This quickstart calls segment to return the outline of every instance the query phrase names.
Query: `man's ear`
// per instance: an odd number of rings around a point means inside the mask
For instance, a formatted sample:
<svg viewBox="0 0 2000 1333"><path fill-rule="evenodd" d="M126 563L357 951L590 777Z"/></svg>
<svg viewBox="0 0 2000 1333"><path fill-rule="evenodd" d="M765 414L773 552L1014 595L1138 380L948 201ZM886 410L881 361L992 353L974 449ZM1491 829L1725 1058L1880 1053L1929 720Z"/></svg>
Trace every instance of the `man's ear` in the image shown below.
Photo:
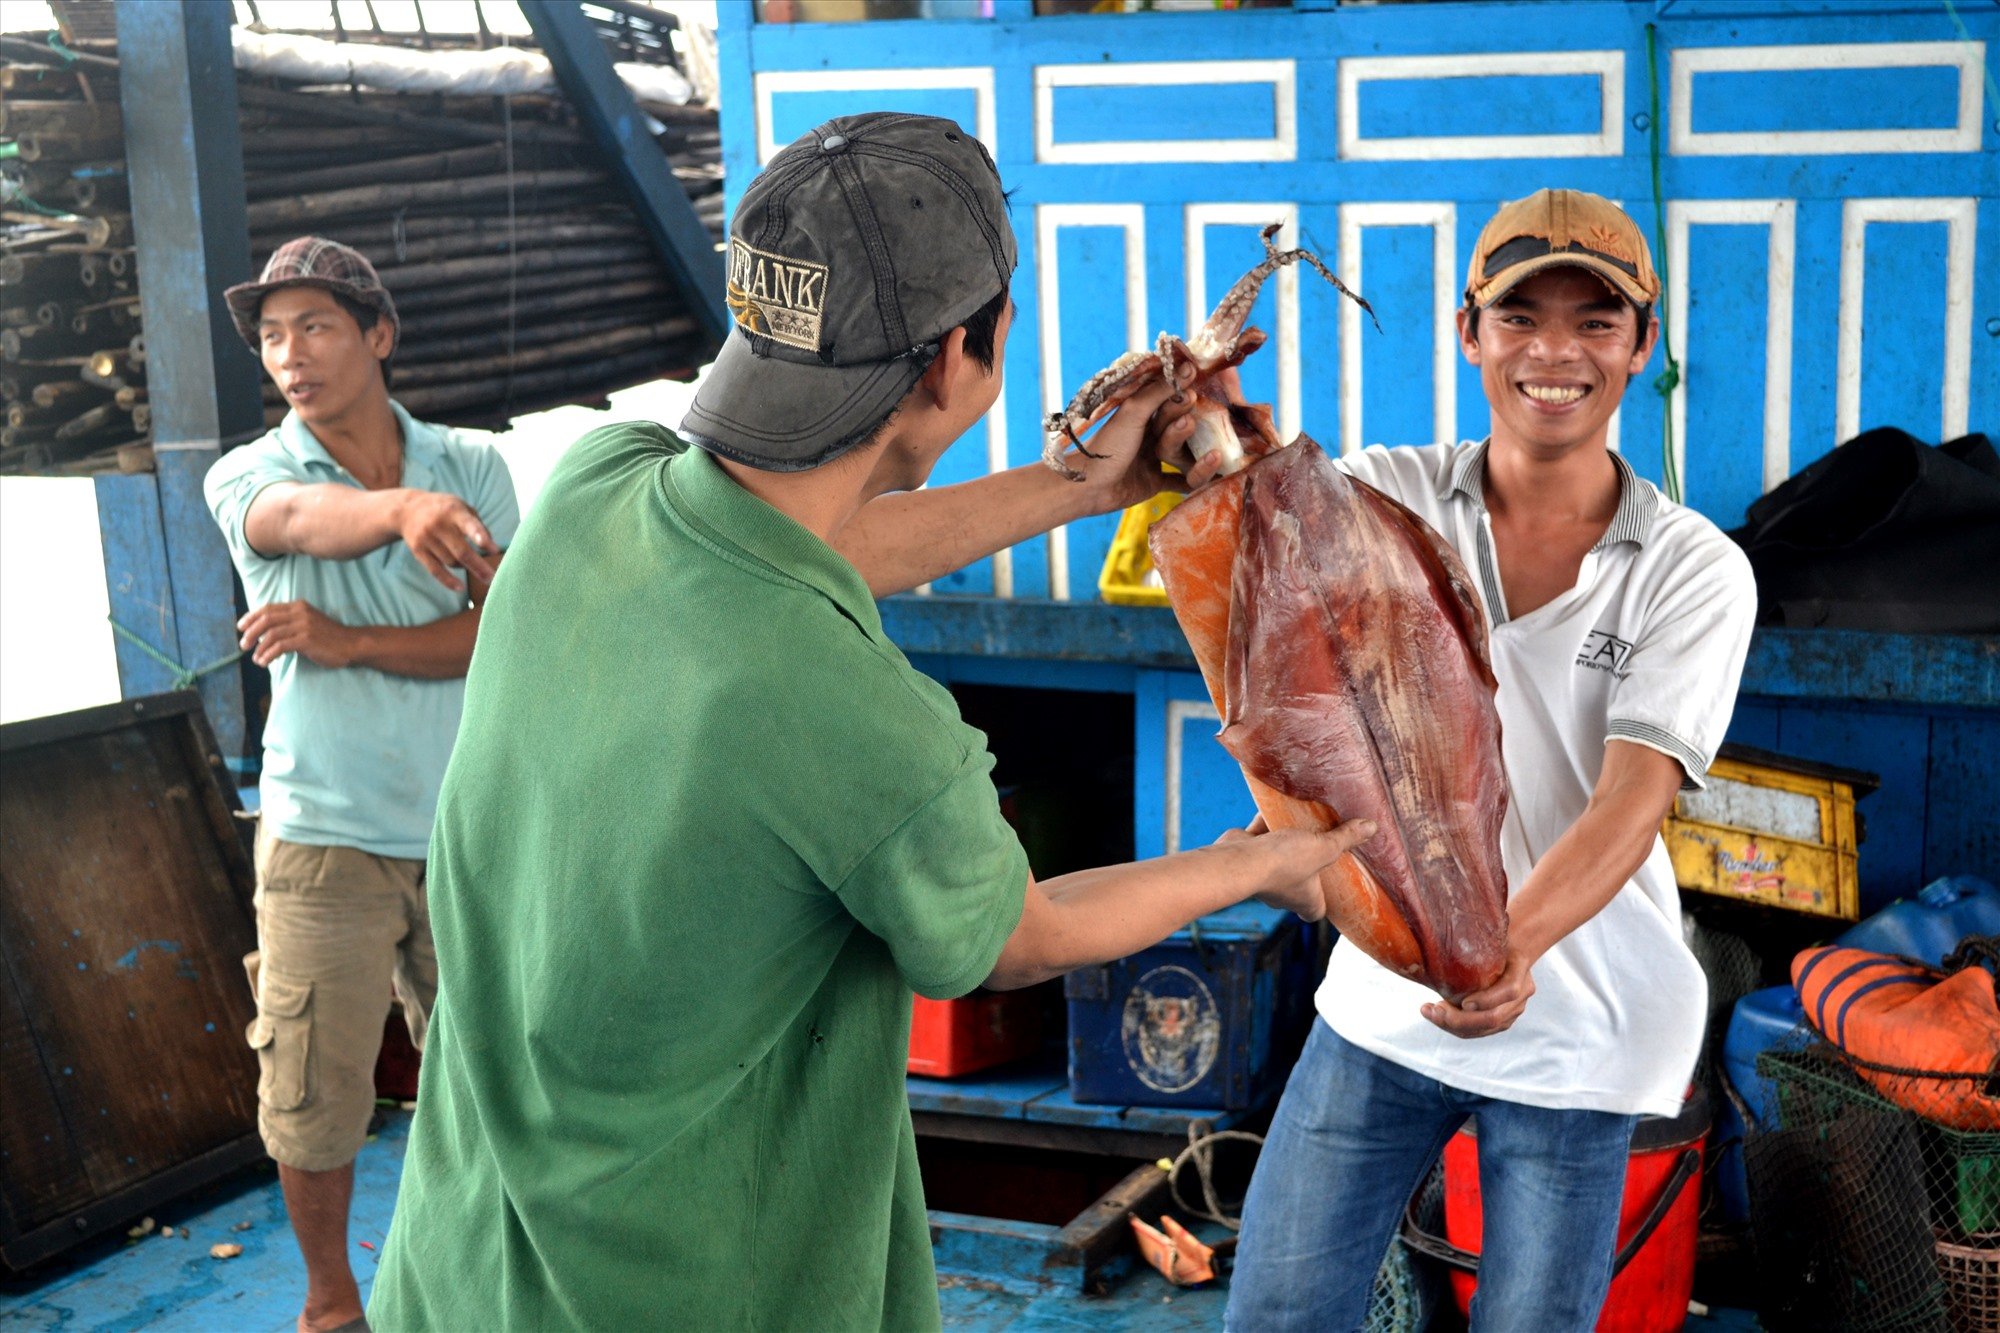
<svg viewBox="0 0 2000 1333"><path fill-rule="evenodd" d="M1469 364L1476 366L1481 364L1480 347L1473 333L1468 309L1462 305L1455 314L1457 329L1462 352Z"/></svg>
<svg viewBox="0 0 2000 1333"><path fill-rule="evenodd" d="M962 370L967 357L964 348L966 331L963 325L952 329L941 339L938 353L920 379L919 383L939 410L948 410L958 389Z"/></svg>
<svg viewBox="0 0 2000 1333"><path fill-rule="evenodd" d="M1635 376L1641 371L1650 358L1658 338L1661 326L1657 316L1649 316L1646 328L1634 349L1628 373Z"/></svg>
<svg viewBox="0 0 2000 1333"><path fill-rule="evenodd" d="M369 349L378 361L387 359L391 353L394 343L394 331L386 319L378 318L366 332L365 340Z"/></svg>

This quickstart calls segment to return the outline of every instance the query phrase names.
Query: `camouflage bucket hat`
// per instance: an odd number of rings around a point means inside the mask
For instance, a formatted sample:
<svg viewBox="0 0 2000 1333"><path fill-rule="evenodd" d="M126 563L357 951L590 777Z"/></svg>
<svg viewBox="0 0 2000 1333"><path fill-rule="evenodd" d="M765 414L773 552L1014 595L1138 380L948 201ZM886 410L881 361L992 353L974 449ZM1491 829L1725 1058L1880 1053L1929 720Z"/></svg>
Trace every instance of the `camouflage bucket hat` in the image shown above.
<svg viewBox="0 0 2000 1333"><path fill-rule="evenodd" d="M356 249L324 238L308 236L288 241L270 256L258 281L236 285L225 290L225 297L238 332L254 352L259 346L258 325L263 299L273 290L294 286L312 286L331 291L376 311L392 331L391 356L400 340L400 324L393 302L370 261Z"/></svg>

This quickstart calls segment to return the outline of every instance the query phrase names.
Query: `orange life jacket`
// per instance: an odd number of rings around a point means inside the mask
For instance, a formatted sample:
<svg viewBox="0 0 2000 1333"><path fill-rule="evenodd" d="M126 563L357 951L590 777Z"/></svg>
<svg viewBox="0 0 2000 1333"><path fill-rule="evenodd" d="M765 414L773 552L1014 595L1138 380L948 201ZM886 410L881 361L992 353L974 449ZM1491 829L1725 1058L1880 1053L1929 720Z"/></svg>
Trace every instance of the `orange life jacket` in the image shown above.
<svg viewBox="0 0 2000 1333"><path fill-rule="evenodd" d="M1808 1020L1821 1035L1852 1058L1858 1073L1893 1103L1939 1124L1965 1131L2000 1131L2000 1014L1994 974L1974 965L1948 975L1906 958L1848 948L1826 947L1803 951L1793 960L1792 977Z"/></svg>

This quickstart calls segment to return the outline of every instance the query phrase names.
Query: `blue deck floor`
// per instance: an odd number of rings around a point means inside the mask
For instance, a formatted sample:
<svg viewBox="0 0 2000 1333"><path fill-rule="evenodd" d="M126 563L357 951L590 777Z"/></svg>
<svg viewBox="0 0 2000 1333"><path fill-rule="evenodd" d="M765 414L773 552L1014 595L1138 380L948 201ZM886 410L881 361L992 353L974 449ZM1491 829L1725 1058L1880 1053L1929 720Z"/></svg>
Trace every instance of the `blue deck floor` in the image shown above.
<svg viewBox="0 0 2000 1333"><path fill-rule="evenodd" d="M157 1225L175 1229L171 1239L154 1233L136 1241L116 1232L18 1276L0 1276L0 1331L62 1330L66 1333L285 1333L292 1328L305 1284L302 1260L284 1215L276 1174L267 1162L152 1213ZM940 1295L945 1328L986 1333L1035 1333L1087 1329L1100 1333L1178 1333L1220 1329L1226 1291L1221 1287L1181 1291L1145 1268L1125 1277L1108 1297L1091 1298L1035 1280L1036 1262L1015 1262L1007 1242L946 1230L939 1247ZM396 1111L359 1157L351 1226L354 1266L365 1296L393 1212L410 1116ZM1755 1320L1732 1311L1713 1322L1691 1320L1691 1329L1755 1330ZM244 1254L227 1261L210 1258L209 1247L218 1242L240 1242Z"/></svg>
<svg viewBox="0 0 2000 1333"><path fill-rule="evenodd" d="M18 1276L0 1276L0 1329L103 1333L287 1333L293 1326L304 1287L303 1263L285 1218L275 1171L266 1163L152 1214L157 1224L174 1228L174 1237L130 1240L120 1230ZM940 1251L940 1293L946 1328L964 1330L1153 1330L1163 1333L1220 1328L1223 1291L1177 1291L1148 1270L1125 1279L1112 1297L1095 1299L1043 1286L1010 1270L1004 1248L973 1245ZM396 1112L359 1157L350 1231L353 1267L366 1295L393 1210L409 1123L408 1112ZM209 1247L219 1241L241 1243L245 1253L226 1262L210 1258Z"/></svg>

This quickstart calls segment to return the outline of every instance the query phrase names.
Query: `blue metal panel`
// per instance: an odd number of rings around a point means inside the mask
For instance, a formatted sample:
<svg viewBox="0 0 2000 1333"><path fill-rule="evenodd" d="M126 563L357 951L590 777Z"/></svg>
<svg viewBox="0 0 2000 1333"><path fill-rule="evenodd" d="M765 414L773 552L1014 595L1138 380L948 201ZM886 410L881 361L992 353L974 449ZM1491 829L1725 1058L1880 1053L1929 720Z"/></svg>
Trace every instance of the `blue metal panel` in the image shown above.
<svg viewBox="0 0 2000 1333"><path fill-rule="evenodd" d="M1866 822L1866 836L1859 853L1861 908L1865 915L1894 898L1914 893L1925 881L1927 763L1930 725L1927 717L1889 710L1785 708L1781 711L1777 749L1784 754L1825 761L1878 773L1883 787L1857 802L1857 812Z"/></svg>
<svg viewBox="0 0 2000 1333"><path fill-rule="evenodd" d="M1432 277L1433 230L1425 227L1384 226L1364 228L1362 237L1364 287L1384 327L1379 335L1366 324L1362 352L1363 392L1361 444L1425 444L1439 439L1433 408L1433 314L1436 298Z"/></svg>
<svg viewBox="0 0 2000 1333"><path fill-rule="evenodd" d="M1890 80L1878 69L1822 69L1700 73L1693 78L1692 128L1698 133L1891 129L1949 129L1957 123L1959 82L1955 70L1937 67L1898 70Z"/></svg>
<svg viewBox="0 0 2000 1333"><path fill-rule="evenodd" d="M1943 223L1871 223L1865 229L1864 291L1859 428L1890 425L1903 427L1921 439L1937 441L1942 413L1942 383L1945 354L1947 269L1947 228Z"/></svg>
<svg viewBox="0 0 2000 1333"><path fill-rule="evenodd" d="M201 480L222 449L262 430L257 367L242 345L220 297L224 287L251 277L227 6L122 2L118 6L125 136L130 167L137 264L149 319L148 358L160 526L165 559L159 574L175 607L175 641L154 645L190 669L214 663L236 650L234 578L227 551L202 499ZM245 752L244 701L240 671L226 668L204 674L197 682L219 745L232 760Z"/></svg>
<svg viewBox="0 0 2000 1333"><path fill-rule="evenodd" d="M1759 299L1769 282L1768 228L1760 226L1702 225L1689 229L1689 311L1686 326L1678 331L1678 353L1688 368L1689 402L1683 447L1686 502L1728 527L1742 523L1747 506L1763 494L1765 424L1763 406L1766 364L1766 322ZM1633 390L1650 393L1650 373L1634 382Z"/></svg>
<svg viewBox="0 0 2000 1333"><path fill-rule="evenodd" d="M1726 741L1773 751L1777 750L1779 708L1772 704L1738 701L1726 734Z"/></svg>
<svg viewBox="0 0 2000 1333"><path fill-rule="evenodd" d="M968 128L975 124L975 96L970 89L901 88L863 91L843 90L780 92L772 97L772 139L780 148L830 118L870 111L892 111L946 117Z"/></svg>
<svg viewBox="0 0 2000 1333"><path fill-rule="evenodd" d="M1934 719L1931 726L1926 818L1924 881L1951 874L1972 873L2000 882L2000 811L1995 808L1996 792L2000 792L2000 715L1947 714Z"/></svg>
<svg viewBox="0 0 2000 1333"><path fill-rule="evenodd" d="M1062 329L1058 383L1080 386L1094 373L1124 353L1128 345L1128 310L1130 303L1144 303L1146 291L1130 292L1126 282L1129 236L1123 228L1091 225L1068 225L1057 228L1055 238L1058 285L1062 295ZM1071 598L1093 599L1096 583L1120 517L1111 513L1068 524L1068 573Z"/></svg>
<svg viewBox="0 0 2000 1333"><path fill-rule="evenodd" d="M1599 130L1601 105L1599 82L1594 75L1538 74L1368 80L1359 87L1359 132L1368 139L1424 137L1594 134ZM1477 118L1467 118L1466 106L1477 105Z"/></svg>
<svg viewBox="0 0 2000 1333"><path fill-rule="evenodd" d="M1268 137L1276 132L1276 109L1273 85L1268 82L1229 82L1203 85L1199 97L1190 97L1186 88L1172 81L1149 85L1056 87L1052 93L1051 138L1056 145L1131 140L1136 138L1198 141L1242 137Z"/></svg>
<svg viewBox="0 0 2000 1333"><path fill-rule="evenodd" d="M98 476L94 483L111 618L170 658L178 652L179 633L170 583L165 538L162 532L157 478L152 474ZM114 636L121 696L130 698L165 692L175 687L173 673L122 636Z"/></svg>

